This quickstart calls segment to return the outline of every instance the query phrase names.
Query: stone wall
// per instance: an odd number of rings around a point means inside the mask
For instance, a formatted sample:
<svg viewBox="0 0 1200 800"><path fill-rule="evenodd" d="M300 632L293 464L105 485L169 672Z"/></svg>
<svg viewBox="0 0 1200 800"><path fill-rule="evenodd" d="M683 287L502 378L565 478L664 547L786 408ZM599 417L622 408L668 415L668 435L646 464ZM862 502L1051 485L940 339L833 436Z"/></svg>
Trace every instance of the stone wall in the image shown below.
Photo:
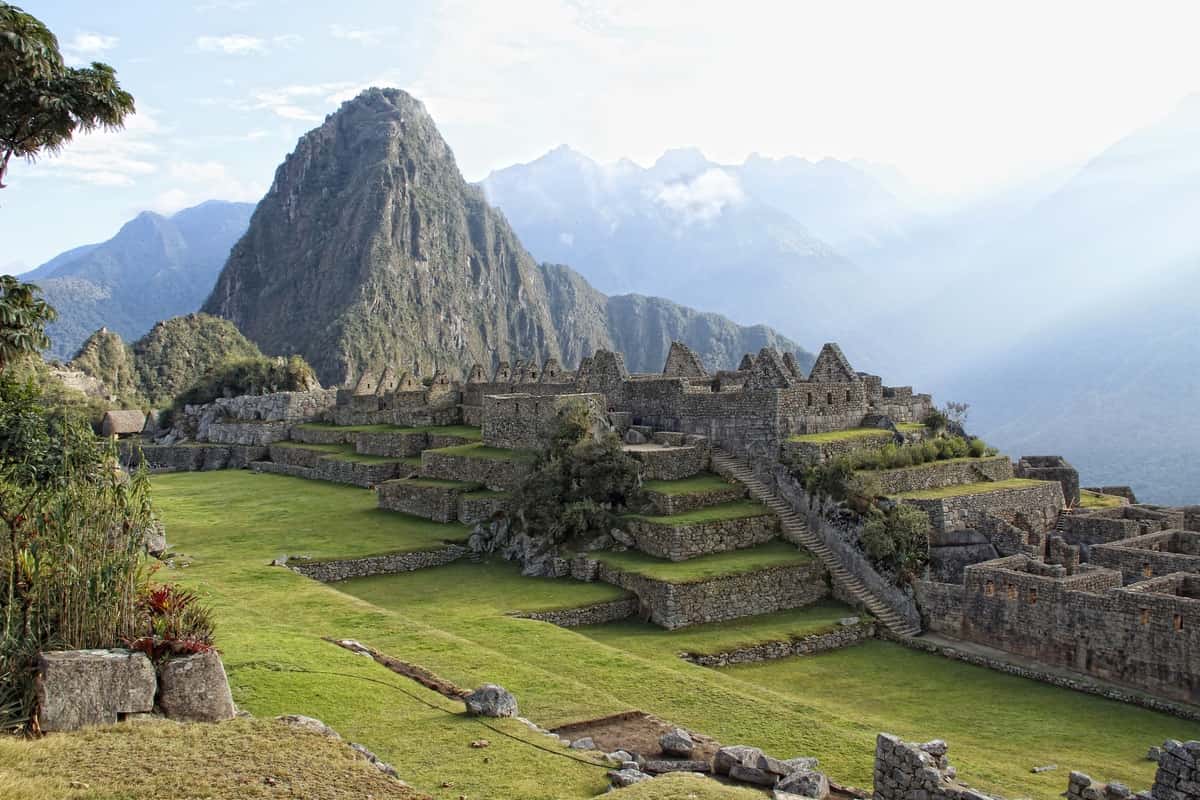
<svg viewBox="0 0 1200 800"><path fill-rule="evenodd" d="M172 430L176 438L189 438L199 442L209 441L211 424L229 421L283 421L293 423L319 419L331 412L335 405L337 389L321 389L308 392L285 392L262 395L252 395L230 398L219 398L211 403L200 405L186 405L177 416ZM255 442L236 442L250 444Z"/></svg>
<svg viewBox="0 0 1200 800"><path fill-rule="evenodd" d="M292 423L285 421L255 421L223 420L209 423L207 441L214 443L246 445L268 445L288 438Z"/></svg>
<svg viewBox="0 0 1200 800"><path fill-rule="evenodd" d="M216 445L191 443L171 445L159 445L123 442L120 445L121 462L128 467L135 468L143 464L152 473L248 468L249 464L266 456L268 448L264 446Z"/></svg>
<svg viewBox="0 0 1200 800"><path fill-rule="evenodd" d="M397 458L402 458L419 456L422 451L430 447L428 434L420 431L404 432L394 432L373 431L360 433L354 436L355 451L363 454ZM464 439L455 443L464 443Z"/></svg>
<svg viewBox="0 0 1200 800"><path fill-rule="evenodd" d="M961 636L963 607L964 587L960 584L952 584L921 580L913 582L914 593L921 612L923 629L934 632L954 636Z"/></svg>
<svg viewBox="0 0 1200 800"><path fill-rule="evenodd" d="M644 480L677 480L693 476L708 469L709 463L709 453L706 440L694 441L701 437L688 437L694 442L684 446L665 446L656 443L626 446L623 451L641 464L641 475Z"/></svg>
<svg viewBox="0 0 1200 800"><path fill-rule="evenodd" d="M786 440L781 446L781 457L784 462L801 465L816 465L828 462L844 456L849 456L876 451L895 441L896 436L891 430L880 428L877 433L851 437L825 442Z"/></svg>
<svg viewBox="0 0 1200 800"><path fill-rule="evenodd" d="M1066 518L1061 536L1070 544L1080 546L1085 559L1089 557L1090 548L1094 545L1134 538L1148 532L1185 528L1185 513L1179 509L1166 509L1137 505L1130 505L1093 511L1076 511Z"/></svg>
<svg viewBox="0 0 1200 800"><path fill-rule="evenodd" d="M461 495L459 499L458 516L459 521L471 525L489 520L494 516L506 510L510 497L507 493L486 493L480 492Z"/></svg>
<svg viewBox="0 0 1200 800"><path fill-rule="evenodd" d="M1200 800L1200 742L1194 741L1183 743L1176 740L1169 740L1162 746L1155 781L1150 793L1153 800Z"/></svg>
<svg viewBox="0 0 1200 800"><path fill-rule="evenodd" d="M731 483L726 486L705 491L682 494L669 494L648 490L644 492L654 515L666 516L680 514L695 510L745 498L747 494L746 488L740 484Z"/></svg>
<svg viewBox="0 0 1200 800"><path fill-rule="evenodd" d="M875 637L875 623L859 621L855 624L842 627L827 633L813 634L782 641L773 641L716 653L701 654L686 652L680 655L686 660L697 665L713 668L814 654L856 645Z"/></svg>
<svg viewBox="0 0 1200 800"><path fill-rule="evenodd" d="M1020 477L1041 480L1050 480L1059 482L1067 505L1073 507L1080 503L1080 485L1078 471L1061 456L1022 456L1016 466L1016 475Z"/></svg>
<svg viewBox="0 0 1200 800"><path fill-rule="evenodd" d="M828 596L827 575L819 562L813 562L779 566L754 572L691 583L670 583L623 572L601 562L597 572L598 578L631 591L639 597L641 610L654 623L668 629L751 616L807 606Z"/></svg>
<svg viewBox="0 0 1200 800"><path fill-rule="evenodd" d="M387 480L376 486L379 507L392 511L409 514L444 523L458 521L460 500L463 493L478 487L467 484L438 483L420 479Z"/></svg>
<svg viewBox="0 0 1200 800"><path fill-rule="evenodd" d="M1121 572L1084 564L1072 575L1022 556L1014 556L966 568L963 592L962 638L1118 683L1137 687L1167 698L1196 704L1200 697L1200 578L1181 572L1124 587Z"/></svg>
<svg viewBox="0 0 1200 800"><path fill-rule="evenodd" d="M1091 546L1090 551L1090 563L1120 571L1125 583L1130 584L1142 581L1148 578L1179 572L1200 573L1200 532L1172 530L1148 534L1124 541Z"/></svg>
<svg viewBox="0 0 1200 800"><path fill-rule="evenodd" d="M946 758L948 747L945 742L938 740L919 745L902 742L898 737L881 732L877 738L874 771L874 800L989 800L989 796L957 781L955 772Z"/></svg>
<svg viewBox="0 0 1200 800"><path fill-rule="evenodd" d="M548 622L555 625L568 628L608 623L627 619L638 612L639 602L636 595L616 600L593 604L577 608L535 612L522 612L511 615L520 618Z"/></svg>
<svg viewBox="0 0 1200 800"><path fill-rule="evenodd" d="M298 573L322 582L333 582L353 578L384 574L395 574L448 564L466 555L468 548L458 545L449 545L441 549L376 555L352 559L321 561L288 561L287 567Z"/></svg>
<svg viewBox="0 0 1200 800"><path fill-rule="evenodd" d="M487 395L482 399L484 408L482 431L483 440L486 445L507 449L539 449L545 447L554 429L555 421L562 410L570 406L579 406L587 410L590 418L597 424L604 419L606 402L605 397L597 393L567 394L545 397L521 394Z"/></svg>
<svg viewBox="0 0 1200 800"><path fill-rule="evenodd" d="M778 535L780 528L778 517L764 508L764 513L758 516L684 524L665 522L655 522L645 518L628 517L625 531L634 538L637 549L649 555L674 561L681 561L703 555L751 547L770 541Z"/></svg>
<svg viewBox="0 0 1200 800"><path fill-rule="evenodd" d="M873 475L879 479L883 494L897 494L905 492L933 489L985 481L1003 481L1013 477L1012 461L1003 456L975 459L957 459L931 462L920 466L875 471Z"/></svg>
<svg viewBox="0 0 1200 800"><path fill-rule="evenodd" d="M294 442L310 444L355 444L359 432L333 427L307 427L303 425L295 425L290 429L288 438Z"/></svg>
<svg viewBox="0 0 1200 800"><path fill-rule="evenodd" d="M871 593L911 624L919 626L921 622L920 612L912 599L886 578L878 573L854 543L860 539L862 522L844 516L833 502L823 502L809 495L784 465L774 463L769 470L756 465L756 475L795 511L804 518L809 529L822 540L845 569L860 580ZM853 605L852 599L842 596L836 584L833 594Z"/></svg>
<svg viewBox="0 0 1200 800"><path fill-rule="evenodd" d="M1064 506L1061 488L1057 482L1046 482L1034 486L991 491L933 499L903 499L904 503L917 507L929 514L932 527L935 531L944 532L977 526L987 516L997 516L1008 521L1020 520L1032 526L1035 531L1044 532L1054 528L1059 512Z"/></svg>
<svg viewBox="0 0 1200 800"><path fill-rule="evenodd" d="M533 468L533 461L513 457L506 459L475 457L451 454L432 450L422 452L421 474L426 477L479 483L490 489L506 491L517 489Z"/></svg>

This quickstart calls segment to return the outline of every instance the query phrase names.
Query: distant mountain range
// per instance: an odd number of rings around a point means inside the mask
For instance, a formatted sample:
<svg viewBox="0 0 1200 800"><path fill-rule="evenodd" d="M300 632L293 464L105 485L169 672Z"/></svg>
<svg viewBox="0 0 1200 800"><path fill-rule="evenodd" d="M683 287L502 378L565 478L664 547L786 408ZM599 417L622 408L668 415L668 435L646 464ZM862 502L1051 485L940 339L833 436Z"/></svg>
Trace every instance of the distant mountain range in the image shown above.
<svg viewBox="0 0 1200 800"><path fill-rule="evenodd" d="M160 320L195 311L211 289L233 243L245 232L254 204L211 201L167 217L151 212L140 213L107 242L73 248L20 277L41 286L46 299L61 313L58 321L48 327L52 342L51 357L70 359L92 332L105 326L127 340L137 339Z"/></svg>

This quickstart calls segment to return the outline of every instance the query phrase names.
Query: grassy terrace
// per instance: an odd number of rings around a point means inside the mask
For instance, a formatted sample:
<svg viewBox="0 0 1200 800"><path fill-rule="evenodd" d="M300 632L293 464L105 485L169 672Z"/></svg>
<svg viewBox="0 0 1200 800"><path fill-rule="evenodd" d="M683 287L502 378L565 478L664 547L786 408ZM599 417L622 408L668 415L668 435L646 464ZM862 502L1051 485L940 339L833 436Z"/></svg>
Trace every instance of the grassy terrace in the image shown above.
<svg viewBox="0 0 1200 800"><path fill-rule="evenodd" d="M510 493L506 491L493 490L487 489L478 489L478 490L467 492L462 495L466 499L501 499L510 497Z"/></svg>
<svg viewBox="0 0 1200 800"><path fill-rule="evenodd" d="M533 452L493 447L477 443L427 450L423 452L470 458L511 461L533 461L536 456Z"/></svg>
<svg viewBox="0 0 1200 800"><path fill-rule="evenodd" d="M405 461L405 459L363 454L356 452L354 445L346 444L312 444L286 441L276 443L271 446L277 446L316 451L323 453L328 457L336 460L370 464L379 463L392 463Z"/></svg>
<svg viewBox="0 0 1200 800"><path fill-rule="evenodd" d="M907 492L895 495L894 498L900 500L932 500L1009 490L1030 488L1042 485L1047 481L1019 478L1014 478L1001 481L963 484L940 488Z"/></svg>
<svg viewBox="0 0 1200 800"><path fill-rule="evenodd" d="M614 586L521 577L514 564L461 562L413 573L323 585L267 563L282 553L302 553L318 558L366 554L429 541L387 512L375 512L372 492L241 470L154 476L155 497L174 549L185 555L190 567L166 573L199 591L215 609L219 641L237 703L258 717L295 712L320 718L393 763L413 786L438 798L592 798L605 790L604 769L554 756L488 730L450 701L319 638L352 637L467 686L497 681L517 694L523 714L550 727L637 708L723 740L760 746L782 756L814 754L830 774L844 782L869 788L875 735L883 729L920 742L944 736L963 780L992 793L1050 800L1063 792L1069 768L1142 788L1152 783L1154 766L1142 758L1147 747L1169 738L1200 739L1200 725L881 643L747 668L708 670L680 660L680 651L713 652L814 630L850 612L833 605L669 632L634 621L570 630L504 615L505 611L571 606L619 596ZM540 744L547 742L514 721L499 721L503 731ZM1058 771L1034 775L1031 766L1060 764ZM468 747L477 737L491 740L486 751Z"/></svg>
<svg viewBox="0 0 1200 800"><path fill-rule="evenodd" d="M1121 506L1123 503L1123 498L1113 495L1108 495L1081 489L1079 507L1095 509L1100 508L1112 508Z"/></svg>
<svg viewBox="0 0 1200 800"><path fill-rule="evenodd" d="M670 516L628 515L628 518L635 519L655 524L678 526L738 519L768 515L772 513L766 506L751 500L738 500Z"/></svg>
<svg viewBox="0 0 1200 800"><path fill-rule="evenodd" d="M482 435L479 427L462 425L440 426L419 426L409 427L390 424L376 424L345 426L339 426L332 423L304 423L296 427L303 429L338 431L353 433L432 433L459 437L476 440L480 440Z"/></svg>
<svg viewBox="0 0 1200 800"><path fill-rule="evenodd" d="M706 492L730 488L733 484L718 475L707 473L702 473L692 477L676 480L650 480L644 482L643 487L645 491L670 496L675 496Z"/></svg>
<svg viewBox="0 0 1200 800"><path fill-rule="evenodd" d="M815 444L823 444L862 439L873 439L890 440L893 435L889 430L877 428L855 428L845 430L811 434L793 435L787 440L793 442Z"/></svg>
<svg viewBox="0 0 1200 800"><path fill-rule="evenodd" d="M684 561L676 562L653 557L634 551L593 553L594 557L621 571L675 584L690 583L760 571L771 567L810 562L812 558L811 554L797 549L794 545L780 541L773 541L756 547L702 556Z"/></svg>

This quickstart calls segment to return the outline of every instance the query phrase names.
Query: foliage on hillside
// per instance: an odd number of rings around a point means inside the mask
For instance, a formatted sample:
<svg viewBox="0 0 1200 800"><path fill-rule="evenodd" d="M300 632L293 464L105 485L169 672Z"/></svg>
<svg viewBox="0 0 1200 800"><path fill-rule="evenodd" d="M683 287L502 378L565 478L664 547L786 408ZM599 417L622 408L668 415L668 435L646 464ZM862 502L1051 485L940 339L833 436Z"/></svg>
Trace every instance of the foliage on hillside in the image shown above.
<svg viewBox="0 0 1200 800"><path fill-rule="evenodd" d="M124 397L131 397L139 394L133 362L133 351L118 334L105 328L101 328L88 337L70 363L73 367L102 382L111 396Z"/></svg>
<svg viewBox="0 0 1200 800"><path fill-rule="evenodd" d="M181 408L185 405L208 403L220 397L229 397L287 391L306 391L320 387L313 369L300 356L293 356L287 359L259 356L228 361L206 372L186 390L175 398L174 407Z"/></svg>
<svg viewBox="0 0 1200 800"><path fill-rule="evenodd" d="M233 361L264 360L261 351L243 336L231 322L204 314L191 314L160 322L148 333L132 345L133 361L138 392L156 406L168 404L212 370Z"/></svg>

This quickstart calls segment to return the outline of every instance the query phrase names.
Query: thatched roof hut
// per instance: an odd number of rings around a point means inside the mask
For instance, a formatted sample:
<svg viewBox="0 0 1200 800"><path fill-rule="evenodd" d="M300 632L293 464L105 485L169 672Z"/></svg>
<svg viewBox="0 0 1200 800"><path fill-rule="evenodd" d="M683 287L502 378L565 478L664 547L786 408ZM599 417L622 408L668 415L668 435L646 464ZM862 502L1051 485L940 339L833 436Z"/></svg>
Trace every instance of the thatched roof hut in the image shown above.
<svg viewBox="0 0 1200 800"><path fill-rule="evenodd" d="M147 421L147 415L139 410L117 410L106 412L101 423L101 433L105 436L121 436L139 435L143 432Z"/></svg>

